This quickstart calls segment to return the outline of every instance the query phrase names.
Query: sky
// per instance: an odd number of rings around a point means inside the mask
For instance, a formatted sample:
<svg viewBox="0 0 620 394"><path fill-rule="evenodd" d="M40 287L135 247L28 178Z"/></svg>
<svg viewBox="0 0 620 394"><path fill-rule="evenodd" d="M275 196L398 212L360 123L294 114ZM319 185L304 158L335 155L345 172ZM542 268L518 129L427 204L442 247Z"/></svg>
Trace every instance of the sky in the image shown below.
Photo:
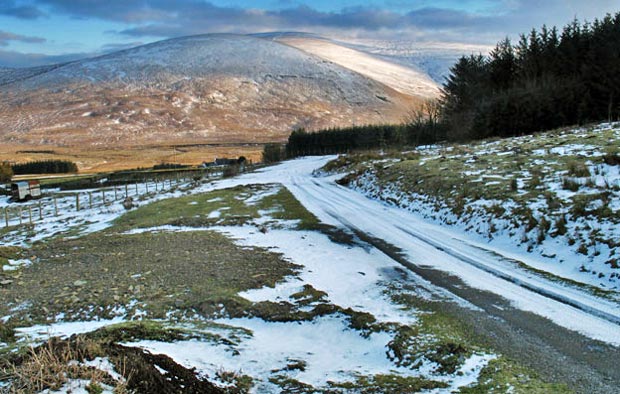
<svg viewBox="0 0 620 394"><path fill-rule="evenodd" d="M337 39L375 39L456 42L487 45L493 44L507 36L515 39L522 33L544 24L562 26L574 19L589 20L620 11L620 0L380 0L370 1L348 0L64 0L0 0L0 67L24 67L69 61L168 38L197 34L226 32L244 34L277 31L298 31L309 32Z"/></svg>

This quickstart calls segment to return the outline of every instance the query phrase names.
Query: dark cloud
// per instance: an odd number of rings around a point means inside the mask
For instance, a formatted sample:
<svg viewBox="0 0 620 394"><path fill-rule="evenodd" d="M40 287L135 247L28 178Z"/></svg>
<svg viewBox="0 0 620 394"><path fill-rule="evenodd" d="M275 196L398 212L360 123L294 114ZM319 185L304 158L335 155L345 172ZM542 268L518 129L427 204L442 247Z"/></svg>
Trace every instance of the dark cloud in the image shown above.
<svg viewBox="0 0 620 394"><path fill-rule="evenodd" d="M35 4L56 13L61 13L78 18L94 18L124 23L129 25L119 33L132 36L170 37L211 32L231 32L244 33L280 30L310 30L320 33L327 31L346 33L365 34L392 32L394 36L420 36L425 34L430 38L463 39L466 33L469 40L491 37L496 40L505 35L527 30L544 22L551 24L564 24L574 16L590 18L594 10L603 12L619 0L591 0L587 3L579 0L499 0L483 14L447 8L418 8L423 4L434 4L429 1L410 1L394 0L401 10L407 6L412 10L408 13L394 12L389 9L364 6L348 8L331 12L319 11L309 5L293 6L302 2L287 0L273 0L278 4L287 8L275 10L262 10L217 6L204 0L34 0Z"/></svg>
<svg viewBox="0 0 620 394"><path fill-rule="evenodd" d="M563 26L574 17L591 19L602 16L606 12L617 12L617 0L505 0L487 2L486 9L477 11L464 11L451 7L439 8L435 6L419 7L436 4L429 0L393 0L384 7L363 6L346 8L336 11L321 11L309 5L311 1L272 0L281 6L277 9L254 9L214 5L206 0L0 0L0 14L24 18L37 18L44 15L43 9L51 15L61 15L82 19L96 19L116 22L124 26L112 34L136 38L142 41L150 41L154 38L166 38L197 34L218 32L239 33L257 33L275 31L303 31L334 37L351 37L469 42L479 44L492 44L507 35L512 36L543 24ZM132 45L111 44L106 48L102 48L96 53L104 53ZM15 38L0 37L0 47ZM410 8L410 12L398 12L393 10L404 10ZM471 0L472 10L478 2ZM361 0L359 4L373 4Z"/></svg>
<svg viewBox="0 0 620 394"><path fill-rule="evenodd" d="M14 17L21 19L36 19L47 15L42 11L36 7L31 5L18 5L15 1L7 0L2 0L0 3L0 15L4 15Z"/></svg>
<svg viewBox="0 0 620 394"><path fill-rule="evenodd" d="M46 39L40 37L26 36L12 33L0 30L0 46L8 46L10 41L15 41L27 43L42 43L46 42Z"/></svg>

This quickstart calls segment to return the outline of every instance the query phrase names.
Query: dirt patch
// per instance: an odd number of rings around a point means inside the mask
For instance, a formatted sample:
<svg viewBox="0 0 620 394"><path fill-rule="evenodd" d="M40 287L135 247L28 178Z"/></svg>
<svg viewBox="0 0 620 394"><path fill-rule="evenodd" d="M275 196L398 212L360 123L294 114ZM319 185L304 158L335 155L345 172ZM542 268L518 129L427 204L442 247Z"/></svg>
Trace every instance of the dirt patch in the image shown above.
<svg viewBox="0 0 620 394"><path fill-rule="evenodd" d="M240 291L274 285L285 277L295 274L297 267L282 259L280 255L258 248L240 248L224 236L215 232L201 231L197 232L120 235L109 232L94 234L73 240L56 240L35 246L30 252L34 264L24 269L18 281L0 289L0 294L6 302L0 306L0 315L13 315L12 321L46 323L62 313L65 320L80 319L90 320L94 317L111 318L120 311L131 315L139 310L150 316L163 318L171 309L191 312L194 307L207 302L213 303L220 312L228 303L245 305L249 303L236 295ZM122 311L129 305L133 305L134 310Z"/></svg>

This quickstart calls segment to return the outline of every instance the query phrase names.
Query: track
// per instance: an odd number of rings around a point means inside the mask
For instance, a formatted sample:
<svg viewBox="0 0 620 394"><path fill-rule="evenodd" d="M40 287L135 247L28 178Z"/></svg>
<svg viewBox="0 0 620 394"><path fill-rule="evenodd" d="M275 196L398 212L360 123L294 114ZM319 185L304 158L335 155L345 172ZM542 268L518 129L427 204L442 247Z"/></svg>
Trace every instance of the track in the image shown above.
<svg viewBox="0 0 620 394"><path fill-rule="evenodd" d="M386 206L379 202L368 199L356 192L337 185L332 180L314 177L297 171L294 165L277 180L282 183L312 212L322 220L331 224L347 228L358 234L364 235L364 240L409 268L418 267L432 267L459 277L468 285L505 297L515 307L548 318L557 324L595 339L607 340L610 332L620 333L620 305L612 299L599 297L582 288L551 280L519 267L515 261L505 257L495 251L481 250L480 246L469 244L462 239L456 239L443 228L423 221L404 211ZM390 245L401 252L397 258L384 245Z"/></svg>

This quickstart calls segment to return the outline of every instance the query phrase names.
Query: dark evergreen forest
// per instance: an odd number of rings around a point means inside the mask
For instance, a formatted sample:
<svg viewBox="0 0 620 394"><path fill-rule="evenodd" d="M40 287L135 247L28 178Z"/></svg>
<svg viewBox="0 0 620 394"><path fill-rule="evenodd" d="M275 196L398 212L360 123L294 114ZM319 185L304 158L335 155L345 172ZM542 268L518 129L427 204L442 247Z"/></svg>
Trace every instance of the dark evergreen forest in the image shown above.
<svg viewBox="0 0 620 394"><path fill-rule="evenodd" d="M561 29L544 27L522 34L515 45L508 38L498 43L488 56L476 55L464 56L451 68L449 76L443 87L443 96L437 104L429 103L422 108L414 111L402 125L365 126L326 130L310 133L300 130L293 132L285 149L288 157L319 154L344 153L354 150L425 144L446 140L461 141L491 137L505 137L521 135L560 127L604 120L615 121L620 119L620 12L589 23L575 20Z"/></svg>
<svg viewBox="0 0 620 394"><path fill-rule="evenodd" d="M78 168L76 164L70 161L60 160L46 160L42 161L36 161L12 165L12 169L15 175L30 174L43 174L66 173L74 173L78 172Z"/></svg>

